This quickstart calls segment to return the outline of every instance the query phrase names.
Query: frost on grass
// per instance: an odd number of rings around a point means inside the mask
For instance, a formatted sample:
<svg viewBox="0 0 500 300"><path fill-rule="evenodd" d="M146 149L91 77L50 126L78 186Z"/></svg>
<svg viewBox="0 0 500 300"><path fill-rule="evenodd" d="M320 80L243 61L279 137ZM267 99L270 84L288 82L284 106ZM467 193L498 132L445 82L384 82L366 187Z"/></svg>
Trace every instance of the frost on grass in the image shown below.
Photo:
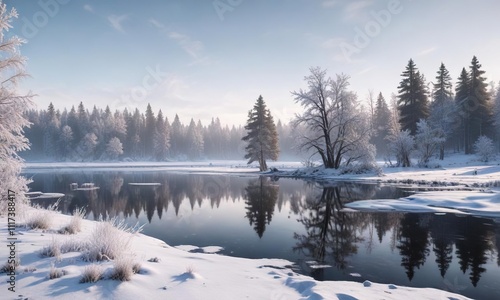
<svg viewBox="0 0 500 300"><path fill-rule="evenodd" d="M59 201L56 202L45 209L38 206L34 206L35 209L31 211L31 213L26 216L25 224L27 228L34 229L39 229L46 230L50 228L52 224L52 218L57 208Z"/></svg>
<svg viewBox="0 0 500 300"><path fill-rule="evenodd" d="M8 261L2 266L0 268L0 273L7 273L11 271L13 269L17 269L20 265L20 260L18 259L16 259L13 263Z"/></svg>
<svg viewBox="0 0 500 300"><path fill-rule="evenodd" d="M119 257L112 262L114 267L110 278L114 280L126 281L130 280L133 274L140 273L141 265L137 262L132 259L128 259L125 257Z"/></svg>
<svg viewBox="0 0 500 300"><path fill-rule="evenodd" d="M119 221L115 218L107 221L102 221L97 224L87 244L87 249L83 254L83 259L87 261L93 261L112 260L121 256L121 255L129 250L131 239L134 234L142 230L142 227L130 227L126 225L124 221Z"/></svg>
<svg viewBox="0 0 500 300"><path fill-rule="evenodd" d="M57 240L53 238L50 244L46 246L40 250L40 256L45 257L58 257L62 254L72 252L78 252L85 251L88 247L87 242L75 239L67 240L61 243Z"/></svg>
<svg viewBox="0 0 500 300"><path fill-rule="evenodd" d="M59 269L54 266L54 264L52 264L48 275L48 278L51 279L59 278L67 274L67 272L65 270Z"/></svg>
<svg viewBox="0 0 500 300"><path fill-rule="evenodd" d="M103 278L103 275L104 271L101 266L94 264L92 264L85 267L84 271L80 280L80 283L85 283L92 282L90 283L96 282Z"/></svg>
<svg viewBox="0 0 500 300"><path fill-rule="evenodd" d="M81 227L82 221L85 215L85 210L82 208L75 210L69 224L60 230L59 232L63 234L75 234L81 231Z"/></svg>

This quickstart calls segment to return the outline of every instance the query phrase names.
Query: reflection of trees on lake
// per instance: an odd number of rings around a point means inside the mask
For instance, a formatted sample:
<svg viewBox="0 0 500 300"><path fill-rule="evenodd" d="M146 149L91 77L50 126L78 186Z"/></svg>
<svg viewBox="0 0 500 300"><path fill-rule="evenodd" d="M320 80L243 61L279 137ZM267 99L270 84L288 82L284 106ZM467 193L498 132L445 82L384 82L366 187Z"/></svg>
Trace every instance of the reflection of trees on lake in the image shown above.
<svg viewBox="0 0 500 300"><path fill-rule="evenodd" d="M278 196L279 186L271 181L270 178L261 176L258 179L250 181L244 192L244 196L246 207L246 218L248 218L250 225L252 225L257 234L261 238L266 228L266 224L270 224Z"/></svg>
<svg viewBox="0 0 500 300"><path fill-rule="evenodd" d="M410 281L426 262L437 265L433 272L452 282L455 276L453 264L457 265L473 285L478 285L483 274L495 258L500 267L500 224L486 219L470 217L459 217L449 214L442 216L420 214L388 213L353 213L340 211L345 202L361 199L381 199L407 195L394 187L345 183L318 188L318 184L291 180L281 180L275 183L265 178L256 180L234 176L213 175L207 176L192 174L173 174L157 172L128 173L120 172L97 172L92 174L82 173L36 174L30 188L34 191L66 193L59 206L64 213L69 213L78 207L84 207L90 218L121 216L128 218L148 217L149 222L154 222L155 215L161 219L167 215L182 214L181 210L193 210L209 206L215 209L227 202L245 201L246 213L251 225L260 237L268 229L272 218L276 218L277 211L295 216L303 227L294 237L296 244L294 251L303 253L312 259L341 268L346 268L350 256L360 251L359 247L365 246L368 254L380 244L401 255L401 263L398 258L395 265L404 267ZM79 183L94 182L100 189L88 191L71 191L69 185L74 182ZM128 183L160 183L156 186L133 186ZM45 207L55 202L44 199L35 202ZM318 279L326 269L316 269L313 275ZM431 251L436 259L426 260Z"/></svg>
<svg viewBox="0 0 500 300"><path fill-rule="evenodd" d="M487 270L482 266L488 262L487 252L495 250L492 241L494 233L491 228L492 223L483 219L473 218L469 218L464 222L459 223L458 230L459 235L456 240L456 254L459 261L461 271L465 274L470 267L470 279L472 284L476 287L481 277L481 274Z"/></svg>
<svg viewBox="0 0 500 300"><path fill-rule="evenodd" d="M430 228L430 233L432 240L433 246L433 250L436 257L435 261L439 269L442 278L444 278L446 273L449 268L453 258L453 243L454 233L455 229L452 222L449 222L449 218L434 218Z"/></svg>
<svg viewBox="0 0 500 300"><path fill-rule="evenodd" d="M429 241L428 237L429 233L428 226L428 220L425 219L426 215L414 214L409 213L404 215L400 225L400 235L398 241L397 249L399 250L402 260L401 265L406 269L406 273L410 282L413 278L415 273L415 268L419 268L423 266L429 253Z"/></svg>
<svg viewBox="0 0 500 300"><path fill-rule="evenodd" d="M363 240L361 236L358 236L358 228L366 226L366 221L365 214L361 213L348 213L339 211L343 208L344 202L351 201L357 199L361 191L354 189L349 185L340 185L331 187L324 187L319 194L317 192L307 196L305 201L302 204L299 221L304 225L307 234L299 234L295 233L294 237L297 241L294 251L298 251L313 259L322 263L331 261L338 269L344 269L348 266L346 258L353 254L357 253L358 248L357 243Z"/></svg>

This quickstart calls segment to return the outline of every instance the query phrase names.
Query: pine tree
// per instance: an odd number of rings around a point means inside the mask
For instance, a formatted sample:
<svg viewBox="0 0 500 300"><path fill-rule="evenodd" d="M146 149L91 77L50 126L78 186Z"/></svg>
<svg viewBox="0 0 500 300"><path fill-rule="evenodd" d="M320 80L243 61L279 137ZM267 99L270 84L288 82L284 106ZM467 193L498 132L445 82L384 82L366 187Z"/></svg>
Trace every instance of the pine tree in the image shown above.
<svg viewBox="0 0 500 300"><path fill-rule="evenodd" d="M170 140L169 133L166 122L168 123L168 120L164 120L162 111L160 109L157 115L155 130L154 139L154 150L153 154L155 159L161 161L166 160L167 156L170 145Z"/></svg>
<svg viewBox="0 0 500 300"><path fill-rule="evenodd" d="M145 115L145 125L143 134L144 148L144 155L146 156L150 156L153 154L154 140L155 126L156 120L150 104L148 103Z"/></svg>
<svg viewBox="0 0 500 300"><path fill-rule="evenodd" d="M249 111L247 123L245 127L247 134L241 139L249 144L245 147L246 153L245 158L249 159L248 164L250 164L256 160L259 164L260 170L263 171L267 170L266 159L277 160L279 154L278 141L278 137L275 125L271 113L267 108L262 96L259 96L252 110Z"/></svg>
<svg viewBox="0 0 500 300"><path fill-rule="evenodd" d="M438 145L440 154L439 156L442 161L444 158L444 148L446 139L451 135L452 131L453 118L455 113L455 106L452 99L452 90L451 76L443 63L442 62L437 73L436 79L436 83L433 84L433 101L430 106L429 124L435 132L436 136L440 138L442 142Z"/></svg>
<svg viewBox="0 0 500 300"><path fill-rule="evenodd" d="M481 65L475 56L474 56L471 63L470 70L469 106L470 114L470 140L473 144L481 135L492 135L492 109L489 97L491 97L487 89L488 85L484 76L485 71L481 70ZM472 144L467 146L472 147Z"/></svg>
<svg viewBox="0 0 500 300"><path fill-rule="evenodd" d="M202 128L198 127L192 118L187 131L187 144L188 154L191 159L198 159L202 157L203 153L204 145L202 132Z"/></svg>
<svg viewBox="0 0 500 300"><path fill-rule="evenodd" d="M470 139L470 112L468 108L469 106L469 94L470 78L468 73L465 68L463 68L457 82L455 93L455 105L458 111L456 123L457 123L455 134L456 139L462 142L459 142L458 148L462 147L465 149L465 153L468 154L472 153L472 142Z"/></svg>
<svg viewBox="0 0 500 300"><path fill-rule="evenodd" d="M391 117L391 113L389 108L381 92L379 94L376 101L374 112L373 121L372 127L373 129L372 143L376 146L377 153L382 154L387 154L388 149L386 140L385 139L389 134L389 130L388 121Z"/></svg>
<svg viewBox="0 0 500 300"><path fill-rule="evenodd" d="M398 107L400 111L400 121L402 126L402 130L409 130L412 135L416 133L417 127L417 122L421 119L425 119L429 116L428 107L427 91L423 75L421 75L412 59L410 59L405 70L401 75L403 78L398 88L399 93L398 98Z"/></svg>

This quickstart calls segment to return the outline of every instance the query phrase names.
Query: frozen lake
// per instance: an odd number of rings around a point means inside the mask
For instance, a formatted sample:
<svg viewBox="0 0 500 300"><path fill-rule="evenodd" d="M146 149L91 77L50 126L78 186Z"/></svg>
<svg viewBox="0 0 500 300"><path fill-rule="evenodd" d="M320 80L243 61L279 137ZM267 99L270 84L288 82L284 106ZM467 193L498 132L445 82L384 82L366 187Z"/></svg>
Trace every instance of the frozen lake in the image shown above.
<svg viewBox="0 0 500 300"><path fill-rule="evenodd" d="M458 293L477 299L489 299L500 298L500 287L497 282L500 277L500 224L492 220L482 218L457 216L448 214L360 213L343 211L344 204L352 201L377 198L386 199L407 196L410 192L396 187L344 182L325 186L292 179L271 180L250 175L187 174L182 172L125 170L108 171L87 169L83 171L76 169L67 170L25 171L34 181L30 186L31 190L65 194L59 209L68 214L77 207L86 207L88 219L96 219L99 215L124 217L131 224L145 224L143 233L160 239L171 245L222 246L220 254L251 258L283 258L294 262L297 271L320 280L335 280L370 281L417 287L433 287ZM75 190L70 183L93 183L96 188ZM47 206L51 200L41 199L35 202Z"/></svg>

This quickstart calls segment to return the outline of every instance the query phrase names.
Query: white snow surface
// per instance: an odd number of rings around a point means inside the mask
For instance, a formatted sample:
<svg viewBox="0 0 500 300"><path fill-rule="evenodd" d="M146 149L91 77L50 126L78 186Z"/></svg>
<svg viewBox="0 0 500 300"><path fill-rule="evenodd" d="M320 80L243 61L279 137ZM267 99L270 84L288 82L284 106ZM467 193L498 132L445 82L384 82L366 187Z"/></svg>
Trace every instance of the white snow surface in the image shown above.
<svg viewBox="0 0 500 300"><path fill-rule="evenodd" d="M363 211L388 211L411 212L428 212L443 213L466 214L488 217L500 218L500 193L493 191L433 191L418 193L405 198L397 199L366 200L349 203L345 206L351 209Z"/></svg>
<svg viewBox="0 0 500 300"><path fill-rule="evenodd" d="M89 263L82 261L78 252L71 252L63 254L58 258L40 258L39 251L53 240L63 241L67 239L85 239L96 225L95 221L83 220L81 232L75 235L63 235L56 232L70 221L70 217L52 211L52 228L45 231L16 228L17 235L16 254L22 260L17 268L15 292L9 292L6 277L0 281L3 299L119 299L123 300L132 299L274 299L408 299L469 299L462 296L431 288L411 288L386 284L331 281L318 282L310 277L297 274L288 268L291 262L279 259L245 259L205 253L193 253L171 247L160 240L137 233L131 238L131 254L141 266L140 273L132 275L130 282L104 279L94 283L79 283L82 272ZM55 279L47 279L52 263L56 268L66 271L66 275ZM7 233L7 217L0 217L1 231L4 238ZM0 261L5 262L8 257L8 247L0 247ZM113 262L106 261L99 264L109 273L113 267ZM148 262L152 258L158 258L157 262ZM28 210L27 214L34 213Z"/></svg>

